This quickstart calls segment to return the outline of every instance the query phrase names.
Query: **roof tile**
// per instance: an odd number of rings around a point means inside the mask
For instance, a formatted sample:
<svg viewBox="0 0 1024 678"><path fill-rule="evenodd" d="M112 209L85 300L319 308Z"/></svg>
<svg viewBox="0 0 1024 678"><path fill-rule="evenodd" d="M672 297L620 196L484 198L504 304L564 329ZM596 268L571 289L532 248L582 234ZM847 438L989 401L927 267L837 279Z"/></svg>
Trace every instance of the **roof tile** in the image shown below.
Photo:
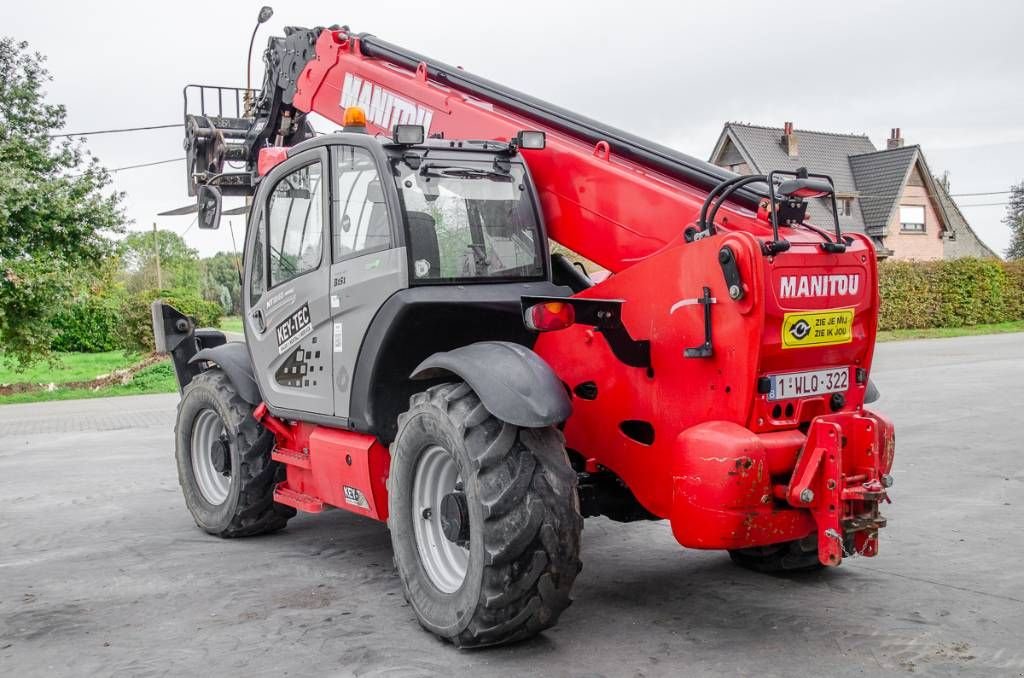
<svg viewBox="0 0 1024 678"><path fill-rule="evenodd" d="M903 183L911 164L917 159L919 146L912 145L904 147L850 156L848 161L852 171L856 185L861 195L860 202L866 231L873 235L883 235L894 206L902 194Z"/></svg>

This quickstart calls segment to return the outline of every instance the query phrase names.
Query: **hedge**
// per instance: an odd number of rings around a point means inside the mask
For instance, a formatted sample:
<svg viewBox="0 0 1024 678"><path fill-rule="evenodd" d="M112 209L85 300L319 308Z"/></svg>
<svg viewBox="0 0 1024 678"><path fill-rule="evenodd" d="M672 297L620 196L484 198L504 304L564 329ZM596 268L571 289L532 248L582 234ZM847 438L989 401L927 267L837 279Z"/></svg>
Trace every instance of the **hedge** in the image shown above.
<svg viewBox="0 0 1024 678"><path fill-rule="evenodd" d="M116 300L93 296L84 296L59 311L54 318L53 324L57 334L51 346L53 350L69 352L101 352L114 350L121 347L119 332L119 309Z"/></svg>
<svg viewBox="0 0 1024 678"><path fill-rule="evenodd" d="M1024 261L1003 262L996 259L965 259L928 262L902 262L884 261L879 264L879 285L882 299L879 320L880 329L915 329L937 327L954 327L1024 320ZM154 346L151 326L150 303L160 297L197 320L198 326L218 326L222 313L220 304L204 300L191 290L148 290L136 295L125 295L120 298L85 297L59 313L56 323L59 333L53 348L64 351L103 351L118 348L133 351L152 351Z"/></svg>
<svg viewBox="0 0 1024 678"><path fill-rule="evenodd" d="M1024 320L1024 261L1004 262L998 260L965 258L930 262L880 262L879 267L879 285L882 299L879 320L880 329L914 329L936 327L954 327Z"/></svg>
<svg viewBox="0 0 1024 678"><path fill-rule="evenodd" d="M153 301L159 298L173 306L183 313L194 318L199 327L217 327L223 314L220 304L203 299L192 290L159 290L151 289L126 298L121 304L121 343L125 349L145 352L154 350L154 341L150 306Z"/></svg>
<svg viewBox="0 0 1024 678"><path fill-rule="evenodd" d="M195 319L200 327L217 327L222 316L221 304L204 300L193 290L161 290L149 289L136 294L128 294L122 290L109 295L84 296L58 313L53 322L57 333L51 345L52 350L75 352L99 352L120 349L132 352L148 352L154 350L154 341L151 324L150 304L154 299L161 298Z"/></svg>

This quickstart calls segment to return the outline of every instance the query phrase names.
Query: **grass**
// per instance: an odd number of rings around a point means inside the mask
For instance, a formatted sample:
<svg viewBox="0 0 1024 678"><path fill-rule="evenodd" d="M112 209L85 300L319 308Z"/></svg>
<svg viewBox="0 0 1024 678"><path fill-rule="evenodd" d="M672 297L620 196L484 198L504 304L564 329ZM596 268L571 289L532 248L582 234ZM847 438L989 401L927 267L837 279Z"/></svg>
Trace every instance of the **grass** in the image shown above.
<svg viewBox="0 0 1024 678"><path fill-rule="evenodd" d="M220 323L219 329L226 331L240 334L244 333L243 325L241 316L224 316Z"/></svg>
<svg viewBox="0 0 1024 678"><path fill-rule="evenodd" d="M58 389L54 391L38 391L0 396L0 405L7 404L115 396L152 394L157 393L172 393L177 391L177 383L172 365L168 360L150 366L138 372L128 384L123 385L119 384L105 387L94 390L85 388L65 389Z"/></svg>
<svg viewBox="0 0 1024 678"><path fill-rule="evenodd" d="M63 383L90 380L118 369L126 368L137 363L140 359L137 354L126 354L122 351L110 351L99 353L58 353L54 355L59 364L55 367L44 362L34 366L23 372L15 371L0 360L0 384L30 383L35 384Z"/></svg>
<svg viewBox="0 0 1024 678"><path fill-rule="evenodd" d="M1003 323L968 326L963 327L887 330L878 331L878 338L880 342L910 339L933 338L940 338L1005 333L1024 332L1024 321L1012 321Z"/></svg>

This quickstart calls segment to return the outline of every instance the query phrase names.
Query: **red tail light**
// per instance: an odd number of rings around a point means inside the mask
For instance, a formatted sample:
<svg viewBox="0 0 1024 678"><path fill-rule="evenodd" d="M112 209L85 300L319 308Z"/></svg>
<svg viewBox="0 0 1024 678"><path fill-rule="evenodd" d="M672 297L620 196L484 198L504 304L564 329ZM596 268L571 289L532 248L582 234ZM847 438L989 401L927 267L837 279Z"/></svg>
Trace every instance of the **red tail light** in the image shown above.
<svg viewBox="0 0 1024 678"><path fill-rule="evenodd" d="M537 331L550 331L564 329L572 325L575 320L575 312L572 305L564 302L546 302L528 307L524 315L525 324L529 329Z"/></svg>

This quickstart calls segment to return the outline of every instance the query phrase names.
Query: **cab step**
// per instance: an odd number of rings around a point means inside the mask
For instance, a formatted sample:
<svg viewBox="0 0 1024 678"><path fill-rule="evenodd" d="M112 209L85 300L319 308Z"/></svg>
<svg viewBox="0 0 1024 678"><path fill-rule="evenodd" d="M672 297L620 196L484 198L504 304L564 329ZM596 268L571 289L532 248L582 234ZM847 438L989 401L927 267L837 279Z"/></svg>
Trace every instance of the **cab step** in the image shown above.
<svg viewBox="0 0 1024 678"><path fill-rule="evenodd" d="M311 469L311 464L309 452L305 450L298 451L277 447L276 446L271 455L273 460L287 465L305 469Z"/></svg>
<svg viewBox="0 0 1024 678"><path fill-rule="evenodd" d="M274 491L274 501L281 504L292 507L300 511L308 513L319 513L324 510L325 504L320 500L315 497L296 491L288 487L286 482L278 484Z"/></svg>

